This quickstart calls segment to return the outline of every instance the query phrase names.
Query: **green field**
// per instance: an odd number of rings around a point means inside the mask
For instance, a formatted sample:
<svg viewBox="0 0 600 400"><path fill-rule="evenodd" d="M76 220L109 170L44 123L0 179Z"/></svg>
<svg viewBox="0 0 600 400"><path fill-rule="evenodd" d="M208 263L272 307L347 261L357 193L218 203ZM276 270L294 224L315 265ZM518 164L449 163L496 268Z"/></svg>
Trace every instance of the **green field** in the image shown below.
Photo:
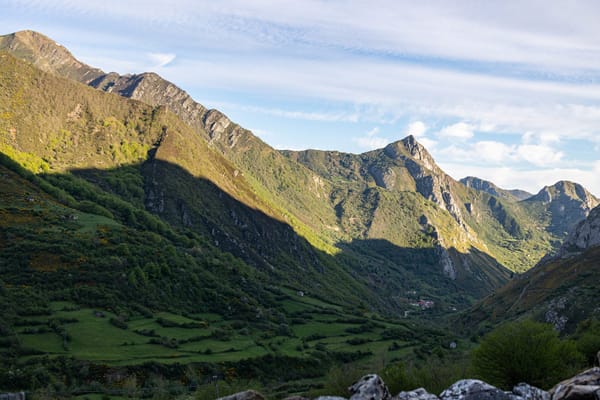
<svg viewBox="0 0 600 400"><path fill-rule="evenodd" d="M281 327L282 332L267 331L241 321L227 321L215 314L184 316L166 312L158 312L150 316L132 316L125 319L126 329L116 326L110 321L120 317L106 310L83 308L68 302L51 302L52 314L44 317L32 317L20 324L17 330L17 336L23 347L41 352L49 356L67 356L109 365L133 365L153 361L164 363L179 363L236 361L270 354L303 357L315 349L339 352L354 352L359 350L367 354L366 358L386 356L390 358L399 357L421 340L404 340L383 335L385 331L407 332L406 323L392 322L371 322L367 319L344 313L339 306L305 295L301 297L285 288L286 298L282 303L293 323L288 327ZM399 349L389 350L394 342ZM304 318L293 318L300 314ZM39 356L26 356L32 359Z"/></svg>

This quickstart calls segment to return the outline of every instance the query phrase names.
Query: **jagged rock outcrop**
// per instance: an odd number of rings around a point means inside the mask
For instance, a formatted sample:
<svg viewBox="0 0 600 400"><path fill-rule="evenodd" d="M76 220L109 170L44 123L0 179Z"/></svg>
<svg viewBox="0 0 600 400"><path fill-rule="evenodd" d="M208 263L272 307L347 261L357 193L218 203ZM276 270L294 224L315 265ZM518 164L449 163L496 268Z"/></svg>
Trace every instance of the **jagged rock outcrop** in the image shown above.
<svg viewBox="0 0 600 400"><path fill-rule="evenodd" d="M549 392L552 400L595 400L600 399L600 368L596 367L587 370L569 379L563 381L554 386Z"/></svg>
<svg viewBox="0 0 600 400"><path fill-rule="evenodd" d="M31 63L43 71L57 74L72 79L84 82L88 82L104 74L100 69L94 68L78 60L63 46L57 43L44 35L34 31L24 30L0 37L0 50L8 51Z"/></svg>
<svg viewBox="0 0 600 400"><path fill-rule="evenodd" d="M423 388L419 388L411 391L403 391L398 394L391 399L393 400L438 400L439 398L435 395L428 392Z"/></svg>
<svg viewBox="0 0 600 400"><path fill-rule="evenodd" d="M320 396L315 399L316 400L347 400L347 399L342 397L336 396Z"/></svg>
<svg viewBox="0 0 600 400"><path fill-rule="evenodd" d="M264 396L258 392L254 390L246 390L248 391L241 392L227 396L223 397L221 397L216 400L265 400Z"/></svg>
<svg viewBox="0 0 600 400"><path fill-rule="evenodd" d="M351 394L350 400L371 400L369 399L388 400L391 398L390 392L380 376L375 374L367 375L362 378L351 386L348 389Z"/></svg>
<svg viewBox="0 0 600 400"><path fill-rule="evenodd" d="M517 396L525 400L550 400L550 394L543 390L525 383L521 383L513 388L512 393Z"/></svg>
<svg viewBox="0 0 600 400"><path fill-rule="evenodd" d="M594 246L600 246L600 205L590 212L588 218L581 222L568 236L558 253L558 257L567 257L571 255L578 254L587 249Z"/></svg>
<svg viewBox="0 0 600 400"><path fill-rule="evenodd" d="M512 400L511 395L499 389L480 380L472 379L465 379L455 383L441 393L439 397L442 400Z"/></svg>
<svg viewBox="0 0 600 400"><path fill-rule="evenodd" d="M593 208L600 204L599 200L582 186L576 183L567 181L559 181L553 185L544 187L540 192L524 201L526 203L535 203L542 204L547 210L551 217L550 225L548 229L552 232L560 236L564 236L569 232L581 221L585 219Z"/></svg>
<svg viewBox="0 0 600 400"><path fill-rule="evenodd" d="M415 181L417 191L424 197L434 202L449 212L461 227L466 228L459 206L453 195L452 185L454 181L439 168L430 154L411 134L405 138L389 145L384 148L384 154L393 159L402 160L405 166Z"/></svg>

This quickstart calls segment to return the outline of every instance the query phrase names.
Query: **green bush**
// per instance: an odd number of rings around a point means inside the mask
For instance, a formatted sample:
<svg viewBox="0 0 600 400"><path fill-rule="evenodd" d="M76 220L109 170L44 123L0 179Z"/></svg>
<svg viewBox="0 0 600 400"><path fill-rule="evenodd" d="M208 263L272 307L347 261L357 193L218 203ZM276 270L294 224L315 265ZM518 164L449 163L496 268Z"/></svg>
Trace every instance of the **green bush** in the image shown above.
<svg viewBox="0 0 600 400"><path fill-rule="evenodd" d="M578 326L574 338L578 349L585 359L586 366L593 366L597 361L597 355L600 350L600 321L595 319L589 319L581 322Z"/></svg>
<svg viewBox="0 0 600 400"><path fill-rule="evenodd" d="M508 390L520 382L526 382L537 387L548 388L570 375L581 363L581 357L572 341L561 341L551 325L529 321L508 323L499 327L485 336L480 345L473 353L472 364L475 373L482 379L491 384Z"/></svg>

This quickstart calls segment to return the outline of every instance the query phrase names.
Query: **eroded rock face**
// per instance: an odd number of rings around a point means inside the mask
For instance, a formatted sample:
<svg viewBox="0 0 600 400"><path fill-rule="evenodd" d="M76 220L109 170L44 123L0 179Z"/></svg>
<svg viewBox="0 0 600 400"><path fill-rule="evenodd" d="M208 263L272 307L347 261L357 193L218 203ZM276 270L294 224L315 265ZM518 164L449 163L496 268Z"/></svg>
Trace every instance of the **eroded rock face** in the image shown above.
<svg viewBox="0 0 600 400"><path fill-rule="evenodd" d="M265 400L265 397L261 394L260 393L253 390L246 390L248 391L241 392L228 396L222 397L216 400Z"/></svg>
<svg viewBox="0 0 600 400"><path fill-rule="evenodd" d="M363 377L357 382L352 385L348 389L351 394L350 400L388 400L392 398L387 387L381 378L381 377L375 374L371 374Z"/></svg>
<svg viewBox="0 0 600 400"><path fill-rule="evenodd" d="M517 396L521 399L526 400L550 400L550 394L543 390L525 383L521 383L513 388L512 393Z"/></svg>
<svg viewBox="0 0 600 400"><path fill-rule="evenodd" d="M568 256L573 253L577 253L591 247L600 245L600 205L591 211L588 217L577 226L569 235L562 246L559 252L559 256Z"/></svg>
<svg viewBox="0 0 600 400"><path fill-rule="evenodd" d="M440 400L514 400L516 398L499 389L480 380L470 379L458 381L442 392L440 396Z"/></svg>
<svg viewBox="0 0 600 400"><path fill-rule="evenodd" d="M552 388L549 392L552 400L596 400L600 399L600 368L596 367L585 371L571 378L561 382Z"/></svg>
<svg viewBox="0 0 600 400"><path fill-rule="evenodd" d="M393 400L438 400L439 398L435 395L428 392L423 388L419 388L411 391L403 391L398 394L391 399Z"/></svg>
<svg viewBox="0 0 600 400"><path fill-rule="evenodd" d="M321 396L315 399L316 400L347 400L347 399L342 397L336 396Z"/></svg>

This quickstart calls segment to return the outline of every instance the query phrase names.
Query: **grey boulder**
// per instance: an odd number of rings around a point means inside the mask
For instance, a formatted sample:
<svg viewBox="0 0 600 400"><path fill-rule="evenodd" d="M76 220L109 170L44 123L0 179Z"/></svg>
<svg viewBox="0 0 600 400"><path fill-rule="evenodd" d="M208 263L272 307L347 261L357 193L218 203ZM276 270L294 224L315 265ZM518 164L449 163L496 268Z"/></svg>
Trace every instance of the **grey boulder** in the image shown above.
<svg viewBox="0 0 600 400"><path fill-rule="evenodd" d="M552 400L600 400L600 368L596 367L587 370L571 378L561 382L552 388L549 392Z"/></svg>
<svg viewBox="0 0 600 400"><path fill-rule="evenodd" d="M358 381L348 388L351 395L350 400L390 400L392 397L387 387L379 375L374 374L364 376Z"/></svg>
<svg viewBox="0 0 600 400"><path fill-rule="evenodd" d="M442 392L440 396L440 400L515 400L516 397L501 390L480 380L470 379L458 381Z"/></svg>
<svg viewBox="0 0 600 400"><path fill-rule="evenodd" d="M221 397L217 400L265 400L265 397L261 394L260 393L253 390L247 390L245 391L236 393L228 396L222 397Z"/></svg>
<svg viewBox="0 0 600 400"><path fill-rule="evenodd" d="M411 391L403 391L396 395L392 400L438 400L439 398L435 395L428 392L423 388L419 388Z"/></svg>

